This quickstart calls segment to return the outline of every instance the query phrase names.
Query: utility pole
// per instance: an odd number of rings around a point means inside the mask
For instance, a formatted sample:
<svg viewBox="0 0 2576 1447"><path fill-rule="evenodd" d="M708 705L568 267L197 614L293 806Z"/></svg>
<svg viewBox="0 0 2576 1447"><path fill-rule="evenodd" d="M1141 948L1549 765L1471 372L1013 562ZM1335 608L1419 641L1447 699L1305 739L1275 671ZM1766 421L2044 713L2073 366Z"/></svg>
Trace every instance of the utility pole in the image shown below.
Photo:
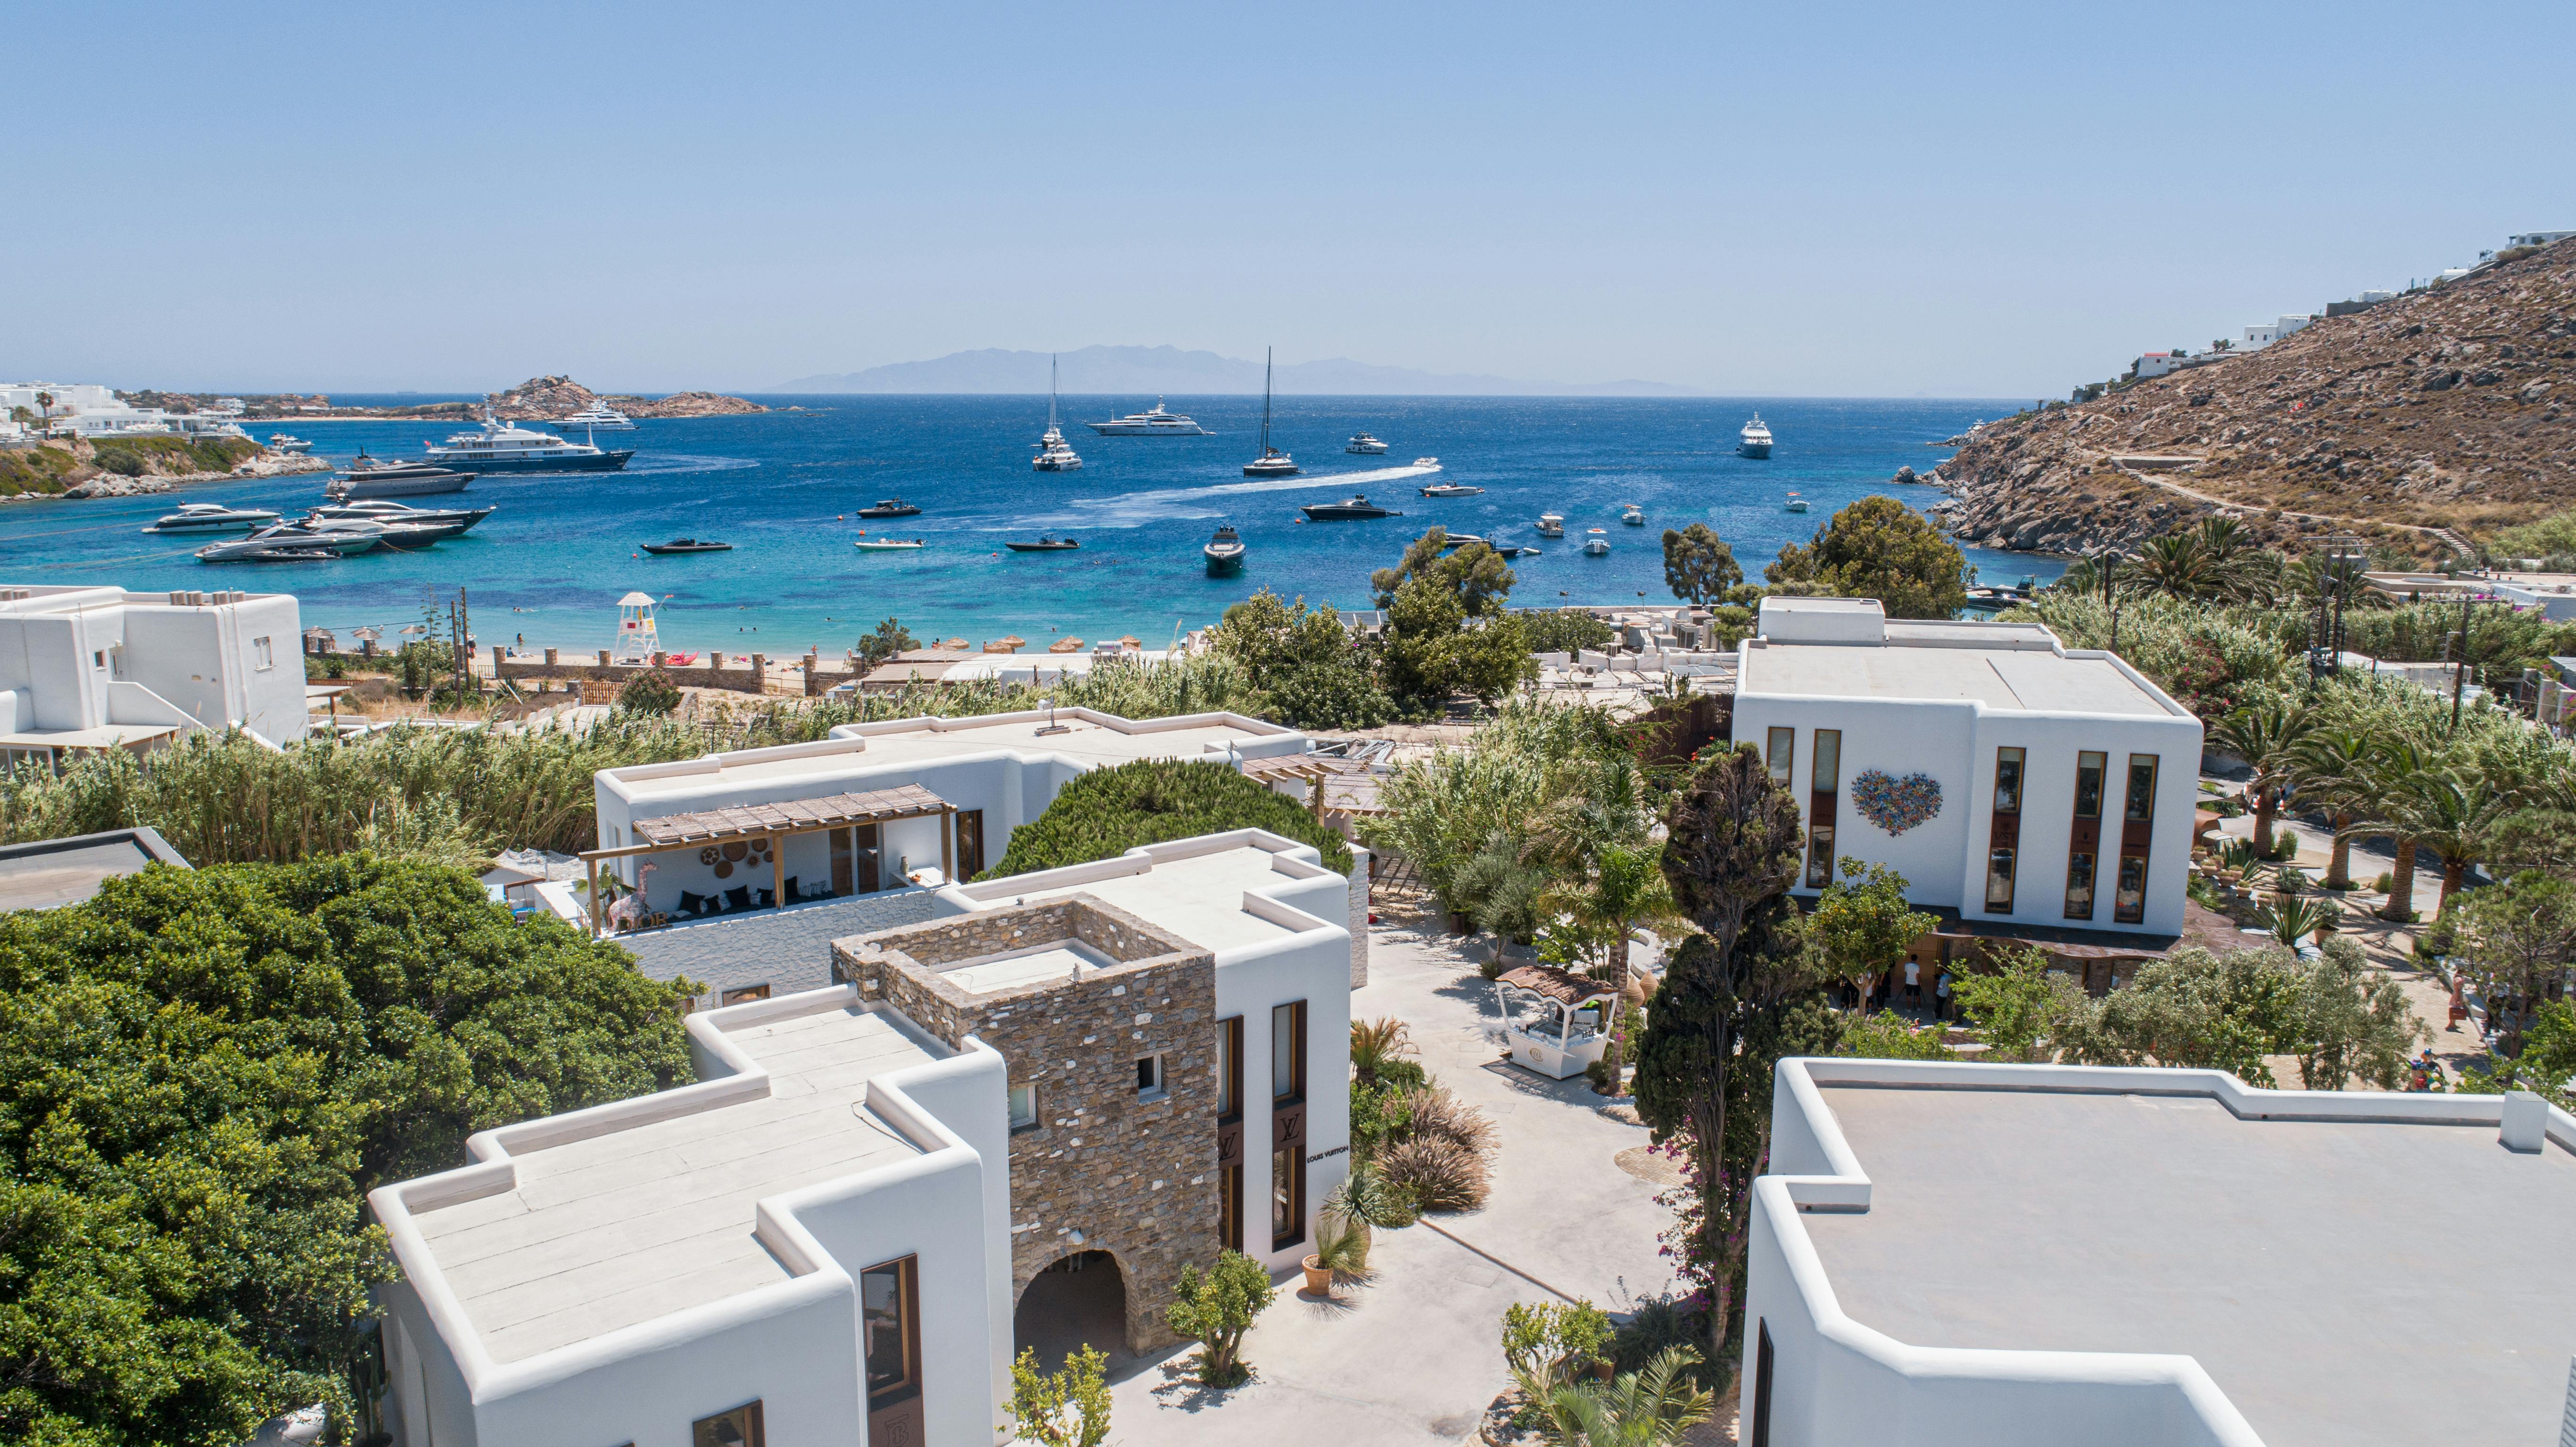
<svg viewBox="0 0 2576 1447"><path fill-rule="evenodd" d="M2116 654L2118 650L2118 613L2115 590L2115 571L2125 556L2118 548L2105 546L2091 558L2099 574L2103 599L2110 621L2109 651Z"/></svg>
<svg viewBox="0 0 2576 1447"><path fill-rule="evenodd" d="M2454 666L2455 672L2450 731L2455 734L2460 720L2464 690L2465 674L2468 664L2468 653L2472 600L2463 594L2460 626L2456 641Z"/></svg>

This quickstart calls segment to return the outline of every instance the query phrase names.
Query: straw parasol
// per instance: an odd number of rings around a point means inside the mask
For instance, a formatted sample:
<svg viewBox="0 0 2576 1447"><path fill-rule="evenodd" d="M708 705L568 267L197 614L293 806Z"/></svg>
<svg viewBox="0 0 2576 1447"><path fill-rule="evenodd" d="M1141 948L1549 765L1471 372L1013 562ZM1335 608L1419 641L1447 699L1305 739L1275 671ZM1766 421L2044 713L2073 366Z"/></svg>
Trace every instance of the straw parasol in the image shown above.
<svg viewBox="0 0 2576 1447"><path fill-rule="evenodd" d="M1058 639L1048 647L1051 654L1068 654L1080 651L1084 645L1083 640L1077 637L1067 636Z"/></svg>

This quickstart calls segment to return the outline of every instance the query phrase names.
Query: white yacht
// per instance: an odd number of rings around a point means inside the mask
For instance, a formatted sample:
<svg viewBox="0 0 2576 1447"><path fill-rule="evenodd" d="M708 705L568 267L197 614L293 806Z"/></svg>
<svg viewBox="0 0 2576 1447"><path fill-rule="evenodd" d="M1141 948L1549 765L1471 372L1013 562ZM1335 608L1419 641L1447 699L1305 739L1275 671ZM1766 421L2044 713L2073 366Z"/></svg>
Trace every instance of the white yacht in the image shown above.
<svg viewBox="0 0 2576 1447"><path fill-rule="evenodd" d="M1564 534L1564 519L1562 515L1551 511L1541 514L1534 527L1540 536L1550 538L1562 538Z"/></svg>
<svg viewBox="0 0 2576 1447"><path fill-rule="evenodd" d="M1610 544L1605 529L1596 527L1588 530L1581 546L1583 553L1594 556L1606 555L1610 550Z"/></svg>
<svg viewBox="0 0 2576 1447"><path fill-rule="evenodd" d="M1639 504L1624 504L1620 521L1625 525L1643 527L1646 520Z"/></svg>
<svg viewBox="0 0 2576 1447"><path fill-rule="evenodd" d="M477 474L424 463L379 460L362 451L349 467L326 485L326 496L334 502L452 493L464 490Z"/></svg>
<svg viewBox="0 0 2576 1447"><path fill-rule="evenodd" d="M1158 398L1156 405L1148 411L1097 422L1086 423L1096 434L1109 436L1206 435L1206 431L1187 416L1169 413L1164 406L1164 399Z"/></svg>
<svg viewBox="0 0 2576 1447"><path fill-rule="evenodd" d="M211 503L186 503L179 506L176 512L161 517L143 531L161 533L196 530L254 528L275 523L281 518L278 512L259 509L238 509Z"/></svg>
<svg viewBox="0 0 2576 1447"><path fill-rule="evenodd" d="M272 433L267 440L267 446L270 451L282 454L301 454L308 453L314 444L308 440L297 438L285 433Z"/></svg>
<svg viewBox="0 0 2576 1447"><path fill-rule="evenodd" d="M1081 468L1082 461L1065 440L1057 422L1056 359L1050 356L1050 406L1048 426L1037 445L1039 451L1032 464L1034 470L1046 472L1063 472Z"/></svg>
<svg viewBox="0 0 2576 1447"><path fill-rule="evenodd" d="M1346 453L1364 455L1381 455L1388 451L1388 444L1365 432L1351 436L1346 445Z"/></svg>
<svg viewBox="0 0 2576 1447"><path fill-rule="evenodd" d="M1258 459L1244 465L1243 472L1246 477L1280 477L1297 475L1300 471L1289 454L1269 445L1272 405L1270 352L1265 350L1265 386L1264 409L1260 435L1261 454Z"/></svg>
<svg viewBox="0 0 2576 1447"><path fill-rule="evenodd" d="M1791 490L1784 505L1784 510L1791 513L1807 513L1810 509L1809 502L1799 493Z"/></svg>
<svg viewBox="0 0 2576 1447"><path fill-rule="evenodd" d="M572 442L553 434L522 428L497 420L488 412L478 431L452 435L444 445L430 444L426 449L429 462L442 466L471 470L475 474L584 472L621 470L633 455L632 450L606 451L592 444Z"/></svg>
<svg viewBox="0 0 2576 1447"><path fill-rule="evenodd" d="M1772 433L1757 413L1741 430L1737 450L1738 454L1750 459L1766 459L1770 457L1774 441Z"/></svg>
<svg viewBox="0 0 2576 1447"><path fill-rule="evenodd" d="M561 419L560 425L568 429L579 428L590 430L636 430L633 421L626 415L596 398L589 407Z"/></svg>

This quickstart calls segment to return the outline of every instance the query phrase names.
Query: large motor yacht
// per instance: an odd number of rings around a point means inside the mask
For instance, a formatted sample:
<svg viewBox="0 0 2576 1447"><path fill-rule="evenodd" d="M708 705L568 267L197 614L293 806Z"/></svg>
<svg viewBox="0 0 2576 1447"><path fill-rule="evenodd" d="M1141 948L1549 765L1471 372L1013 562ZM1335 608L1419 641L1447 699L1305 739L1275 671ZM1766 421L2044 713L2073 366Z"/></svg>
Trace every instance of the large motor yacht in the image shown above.
<svg viewBox="0 0 2576 1447"><path fill-rule="evenodd" d="M579 428L587 430L635 430L633 421L626 415L602 401L596 400L588 407L563 418L559 425L567 429Z"/></svg>
<svg viewBox="0 0 2576 1447"><path fill-rule="evenodd" d="M1363 431L1349 439L1345 449L1346 453L1364 455L1380 455L1388 452L1388 444Z"/></svg>
<svg viewBox="0 0 2576 1447"><path fill-rule="evenodd" d="M310 510L308 518L363 520L389 524L449 527L457 534L469 530L496 510L492 507L449 509L428 509L411 507L391 500L367 500L342 503L328 503Z"/></svg>
<svg viewBox="0 0 2576 1447"><path fill-rule="evenodd" d="M362 451L346 470L326 485L326 495L335 502L463 492L477 474L429 464L375 459Z"/></svg>
<svg viewBox="0 0 2576 1447"><path fill-rule="evenodd" d="M1082 465L1081 459L1068 444L1061 431L1057 419L1056 360L1050 356L1050 405L1048 426L1037 445L1040 450L1032 463L1034 471L1061 472L1079 469Z"/></svg>
<svg viewBox="0 0 2576 1447"><path fill-rule="evenodd" d="M1265 350L1265 384L1264 407L1260 436L1261 455L1254 461L1243 466L1243 474L1248 477L1283 477L1296 475L1301 471L1288 453L1274 448L1269 443L1272 408L1270 352Z"/></svg>
<svg viewBox="0 0 2576 1447"><path fill-rule="evenodd" d="M267 441L268 450L281 454L299 455L309 453L314 444L310 441L281 432L271 434Z"/></svg>
<svg viewBox="0 0 2576 1447"><path fill-rule="evenodd" d="M280 514L274 511L258 509L239 509L211 503L187 503L180 505L177 511L161 517L143 531L164 533L195 530L248 529L278 522Z"/></svg>
<svg viewBox="0 0 2576 1447"><path fill-rule="evenodd" d="M1148 411L1097 422L1084 423L1099 435L1118 436L1207 435L1205 430L1187 416L1169 413L1164 406L1164 399L1158 398L1156 405Z"/></svg>
<svg viewBox="0 0 2576 1447"><path fill-rule="evenodd" d="M453 434L444 445L432 444L427 447L428 460L443 466L470 467L476 473L549 473L621 470L633 455L632 449L612 451L500 421L488 414L477 432Z"/></svg>
<svg viewBox="0 0 2576 1447"><path fill-rule="evenodd" d="M1757 413L1741 430L1737 450L1738 454L1750 459L1766 459L1770 457L1774 441L1772 433Z"/></svg>

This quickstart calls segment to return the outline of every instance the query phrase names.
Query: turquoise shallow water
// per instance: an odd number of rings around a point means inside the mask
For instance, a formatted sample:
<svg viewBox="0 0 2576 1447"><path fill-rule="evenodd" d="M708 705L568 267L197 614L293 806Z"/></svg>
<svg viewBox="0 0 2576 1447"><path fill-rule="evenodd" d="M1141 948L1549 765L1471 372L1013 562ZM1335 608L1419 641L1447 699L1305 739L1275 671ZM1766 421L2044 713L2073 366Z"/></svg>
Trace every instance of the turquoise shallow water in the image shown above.
<svg viewBox="0 0 2576 1447"><path fill-rule="evenodd" d="M38 584L105 583L141 590L224 586L299 594L306 622L336 629L413 622L424 600L467 588L478 638L589 650L612 643L616 598L637 589L664 599L659 630L669 647L836 653L877 620L895 614L922 637L1140 637L1156 647L1264 586L1349 608L1368 607L1367 578L1431 522L1526 544L1541 511L1565 514L1569 538L1517 563L1516 604L1664 602L1660 530L1705 520L1730 542L1749 573L1852 499L1882 491L1928 507L1933 490L1886 485L1899 464L1926 470L1949 453L1925 444L2012 409L2008 401L1291 398L1278 402L1272 435L1308 472L1295 480L1249 484L1240 466L1257 453L1258 398L1169 399L1217 436L1113 439L1065 425L1086 466L1070 474L1035 474L1027 464L1046 414L1043 397L814 397L759 399L813 410L703 419L645 420L614 443L638 453L624 473L477 479L465 497L500 509L472 533L425 551L304 564L207 566L189 556L197 544L138 531L180 499L299 510L320 498L321 474L151 498L17 504L0 511L0 580ZM1448 480L1487 488L1479 498L1425 500L1411 481L1360 486L1406 516L1364 523L1302 524L1295 508L1357 490L1339 477L1427 456L1440 457ZM412 456L455 424L369 421L293 424L327 457ZM861 554L856 508L896 493L926 510L885 530L929 540L919 554ZM1198 550L1221 520L1241 529L1250 557L1239 578L1207 579ZM2061 571L2053 560L1970 551L1988 583ZM735 543L731 553L656 560L636 545L686 534ZM1757 407L1780 440L1768 462L1735 457L1736 430ZM1080 551L1018 556L1000 545L1047 528L1079 538ZM1066 398L1068 420L1140 410L1151 398ZM1384 458L1345 455L1343 440L1365 429L1391 444ZM1609 528L1613 552L1584 557L1575 542L1590 526ZM1650 526L1620 527L1621 504L1642 504ZM1814 504L1804 517L1782 510L1793 488Z"/></svg>

